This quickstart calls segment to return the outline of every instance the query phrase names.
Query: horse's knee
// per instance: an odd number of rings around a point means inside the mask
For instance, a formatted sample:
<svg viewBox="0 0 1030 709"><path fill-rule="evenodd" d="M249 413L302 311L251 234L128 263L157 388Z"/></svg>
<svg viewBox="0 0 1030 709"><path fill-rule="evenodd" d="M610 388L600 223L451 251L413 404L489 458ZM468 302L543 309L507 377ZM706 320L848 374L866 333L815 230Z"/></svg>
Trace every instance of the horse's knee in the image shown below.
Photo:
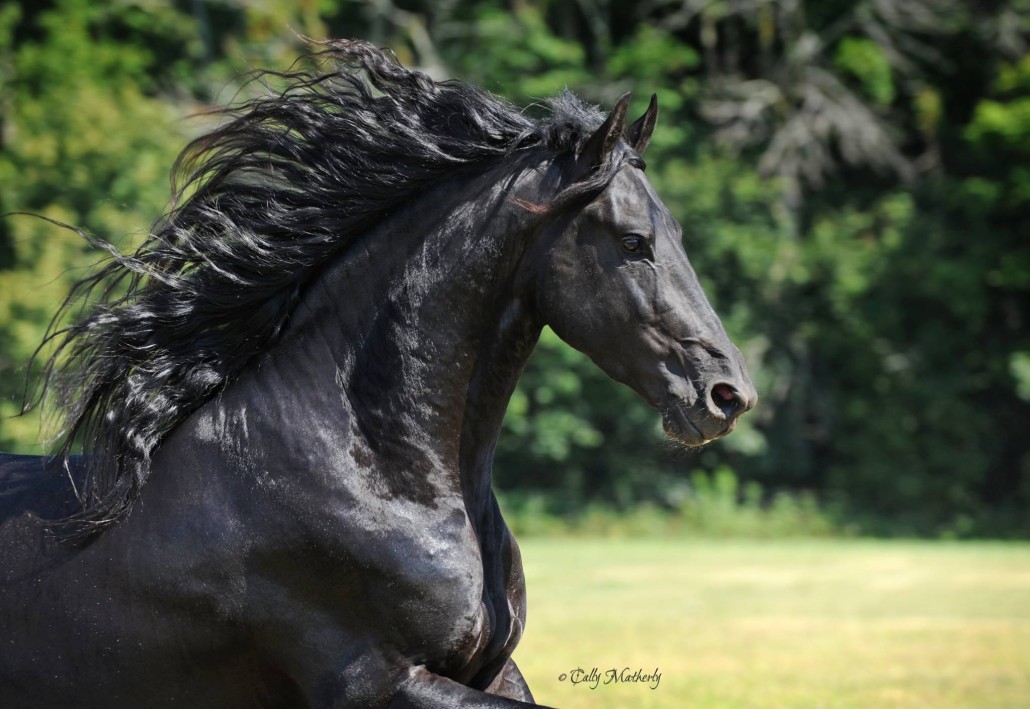
<svg viewBox="0 0 1030 709"><path fill-rule="evenodd" d="M504 666L485 691L491 694L530 703L534 702L533 696L523 675L513 660L509 657Z"/></svg>

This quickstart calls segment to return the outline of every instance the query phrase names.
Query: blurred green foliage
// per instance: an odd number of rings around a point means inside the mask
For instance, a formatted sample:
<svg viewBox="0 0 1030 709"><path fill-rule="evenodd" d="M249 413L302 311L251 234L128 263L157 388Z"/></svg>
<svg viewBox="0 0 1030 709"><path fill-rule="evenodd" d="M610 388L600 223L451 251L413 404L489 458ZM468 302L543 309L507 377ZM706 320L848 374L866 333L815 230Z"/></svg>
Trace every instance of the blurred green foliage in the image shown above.
<svg viewBox="0 0 1030 709"><path fill-rule="evenodd" d="M502 494L501 505L507 523L517 536L538 536L553 538L562 536L666 538L670 537L771 539L833 537L849 536L858 532L857 528L842 526L811 492L779 492L768 496L759 483L752 481L742 485L731 469L722 466L710 473L697 470L667 490L664 497L665 505L644 500L620 511L608 504L595 502L563 510L560 497L539 492L515 490Z"/></svg>
<svg viewBox="0 0 1030 709"><path fill-rule="evenodd" d="M499 487L559 516L589 517L593 510L658 510L656 518L698 519L732 498L754 524L774 524L769 514L880 534L1030 535L1030 95L1030 8L1026 1L888 0L725 3L525 0L371 1L203 0L17 0L0 6L0 212L29 211L82 227L127 248L168 203L167 172L179 148L210 123L184 117L258 90L241 78L252 67L286 68L303 48L300 36L358 36L394 48L401 60L441 78L454 75L528 105L567 87L603 106L632 89L637 112L658 92L662 114L648 157L650 178L684 228L686 248L727 328L750 362L762 401L730 438L697 451L683 451L664 441L656 414L546 330L511 404L494 471ZM0 220L0 448L38 451L38 418L17 417L28 361L64 291L96 258L76 235L27 216Z"/></svg>

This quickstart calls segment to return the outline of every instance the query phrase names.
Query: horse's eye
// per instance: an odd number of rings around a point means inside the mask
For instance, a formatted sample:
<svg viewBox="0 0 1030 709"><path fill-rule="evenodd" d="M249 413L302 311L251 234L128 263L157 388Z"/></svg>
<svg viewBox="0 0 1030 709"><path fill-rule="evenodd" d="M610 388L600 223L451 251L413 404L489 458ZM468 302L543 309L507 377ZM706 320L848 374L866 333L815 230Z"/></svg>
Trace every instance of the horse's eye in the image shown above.
<svg viewBox="0 0 1030 709"><path fill-rule="evenodd" d="M644 242L642 238L638 236L627 236L622 239L622 243L624 250L630 253L638 253L643 246Z"/></svg>

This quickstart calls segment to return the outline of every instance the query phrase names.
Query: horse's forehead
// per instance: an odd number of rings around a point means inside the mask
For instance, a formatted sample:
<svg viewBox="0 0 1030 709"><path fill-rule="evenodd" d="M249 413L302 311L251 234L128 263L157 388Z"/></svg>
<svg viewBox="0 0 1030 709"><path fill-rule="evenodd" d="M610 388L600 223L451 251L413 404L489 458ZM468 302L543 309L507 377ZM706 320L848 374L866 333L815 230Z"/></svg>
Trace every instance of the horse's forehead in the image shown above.
<svg viewBox="0 0 1030 709"><path fill-rule="evenodd" d="M637 219L653 220L660 219L665 212L665 208L642 170L628 165L616 175L609 186L595 203L600 213L619 221Z"/></svg>

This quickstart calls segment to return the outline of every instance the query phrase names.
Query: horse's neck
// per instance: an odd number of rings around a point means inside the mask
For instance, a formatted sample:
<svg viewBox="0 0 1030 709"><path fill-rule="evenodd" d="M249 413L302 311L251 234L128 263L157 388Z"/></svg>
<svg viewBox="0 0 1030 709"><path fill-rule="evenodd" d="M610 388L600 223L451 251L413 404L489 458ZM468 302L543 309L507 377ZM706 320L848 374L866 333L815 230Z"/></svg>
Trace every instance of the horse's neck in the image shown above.
<svg viewBox="0 0 1030 709"><path fill-rule="evenodd" d="M514 282L530 219L493 180L482 179L441 187L374 228L312 286L286 335L295 343L285 360L310 372L304 379L314 402L344 401L353 434L368 447L383 475L401 469L461 494L479 509L491 506L489 474L494 445L511 391L540 331ZM336 389L340 396L326 398L326 391Z"/></svg>

